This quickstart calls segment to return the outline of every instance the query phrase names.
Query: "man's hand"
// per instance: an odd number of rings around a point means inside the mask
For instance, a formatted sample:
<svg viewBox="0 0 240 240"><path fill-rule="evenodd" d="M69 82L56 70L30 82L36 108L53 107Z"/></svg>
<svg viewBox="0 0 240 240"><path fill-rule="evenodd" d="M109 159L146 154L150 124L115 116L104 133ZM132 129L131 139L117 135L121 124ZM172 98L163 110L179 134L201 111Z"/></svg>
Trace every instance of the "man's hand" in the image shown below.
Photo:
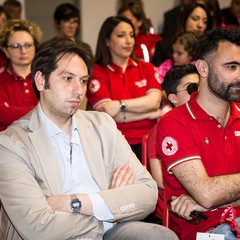
<svg viewBox="0 0 240 240"><path fill-rule="evenodd" d="M192 220L194 219L190 216L192 211L194 211L205 212L209 210L199 205L192 197L188 195L183 194L178 197L174 197L174 195L171 200L171 210L179 216L187 220Z"/></svg>
<svg viewBox="0 0 240 240"><path fill-rule="evenodd" d="M117 167L114 172L112 178L110 187L111 189L123 186L129 185L134 183L134 180L135 176L132 169L130 168L128 164L125 164L121 167Z"/></svg>

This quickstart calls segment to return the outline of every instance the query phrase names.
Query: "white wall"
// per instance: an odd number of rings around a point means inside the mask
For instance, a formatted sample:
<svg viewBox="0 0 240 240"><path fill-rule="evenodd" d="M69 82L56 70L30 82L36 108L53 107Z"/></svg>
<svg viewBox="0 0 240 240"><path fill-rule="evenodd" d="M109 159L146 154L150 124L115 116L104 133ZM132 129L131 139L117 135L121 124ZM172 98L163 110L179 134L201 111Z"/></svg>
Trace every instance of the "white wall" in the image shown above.
<svg viewBox="0 0 240 240"><path fill-rule="evenodd" d="M117 0L79 0L81 7L81 20L82 26L81 32L82 36L82 40L90 44L94 52L95 51L98 33L101 26L104 20L109 16L116 15L117 7ZM163 13L177 5L179 2L179 0L143 0L145 12L147 16L151 19L154 26L156 32L161 33L162 29L163 21ZM219 0L220 6L222 8L230 5L231 0Z"/></svg>
<svg viewBox="0 0 240 240"><path fill-rule="evenodd" d="M109 16L116 15L117 9L117 0L50 0L19 0L23 5L23 19L25 17L31 21L38 23L42 29L43 33L43 41L49 39L55 35L55 30L53 20L53 13L57 5L63 2L67 2L78 3L80 7L81 13L81 32L82 40L90 44L90 45L95 53L95 49L99 30L104 20ZM154 26L156 32L162 33L163 17L164 12L170 9L179 4L180 0L142 0L144 4L144 8L147 16L151 19ZM230 5L231 0L219 0L220 5L221 9ZM5 0L0 0L1 5Z"/></svg>

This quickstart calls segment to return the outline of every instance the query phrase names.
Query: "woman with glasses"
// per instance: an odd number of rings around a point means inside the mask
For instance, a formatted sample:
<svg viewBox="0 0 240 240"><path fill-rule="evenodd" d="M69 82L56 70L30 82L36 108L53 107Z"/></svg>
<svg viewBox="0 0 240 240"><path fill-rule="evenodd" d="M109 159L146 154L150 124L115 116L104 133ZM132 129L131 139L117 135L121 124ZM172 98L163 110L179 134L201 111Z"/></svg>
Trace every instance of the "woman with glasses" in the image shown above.
<svg viewBox="0 0 240 240"><path fill-rule="evenodd" d="M0 132L9 126L13 122L27 113L37 104L37 99L32 88L30 72L31 63L34 57L41 40L41 31L38 26L25 20L9 20L0 31L0 45L6 56L5 66L4 70L0 74Z"/></svg>

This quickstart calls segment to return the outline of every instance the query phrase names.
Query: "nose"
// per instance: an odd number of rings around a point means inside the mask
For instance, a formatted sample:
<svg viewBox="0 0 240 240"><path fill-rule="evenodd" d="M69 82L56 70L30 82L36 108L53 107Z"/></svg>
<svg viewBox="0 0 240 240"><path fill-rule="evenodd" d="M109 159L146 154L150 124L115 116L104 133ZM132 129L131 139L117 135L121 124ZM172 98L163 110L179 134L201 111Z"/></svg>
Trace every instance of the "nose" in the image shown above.
<svg viewBox="0 0 240 240"><path fill-rule="evenodd" d="M79 96L83 95L86 91L86 84L81 82L82 81L75 80L73 83L73 92L74 94L78 94Z"/></svg>
<svg viewBox="0 0 240 240"><path fill-rule="evenodd" d="M200 20L202 19L198 20L197 25L198 28L201 29L202 29L204 24L202 20Z"/></svg>

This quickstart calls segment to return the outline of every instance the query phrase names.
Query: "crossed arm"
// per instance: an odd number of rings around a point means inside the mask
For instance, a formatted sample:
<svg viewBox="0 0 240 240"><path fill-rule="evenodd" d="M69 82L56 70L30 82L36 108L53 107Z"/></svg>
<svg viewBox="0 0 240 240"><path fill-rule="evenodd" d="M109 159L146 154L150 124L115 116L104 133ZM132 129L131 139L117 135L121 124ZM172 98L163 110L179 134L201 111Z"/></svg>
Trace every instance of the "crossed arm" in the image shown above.
<svg viewBox="0 0 240 240"><path fill-rule="evenodd" d="M154 119L158 118L162 116L162 112L159 108L161 100L161 93L157 91L154 91L150 92L145 96L137 98L124 100L124 101L127 105L126 119L125 122L129 122L141 120L146 119ZM106 101L101 103L96 106L95 110L99 111L103 111L107 113L113 117L116 122L123 122L123 113L120 112L120 105L118 100L113 100L111 101Z"/></svg>
<svg viewBox="0 0 240 240"><path fill-rule="evenodd" d="M187 162L183 163L176 166L172 169L173 174L174 174L191 196L183 195L179 196L178 198L174 197L172 198L171 207L172 211L176 213L180 216L187 219L191 219L190 215L191 211L195 210L203 212L213 208L224 207L227 205L240 205L240 194L239 190L240 178L240 174L234 174L224 175L209 177L201 161L197 160Z"/></svg>
<svg viewBox="0 0 240 240"><path fill-rule="evenodd" d="M111 189L116 188L123 186L129 185L134 183L134 175L133 171L129 166L128 164L124 164L123 166L119 167L116 168L114 172L111 180L110 187ZM71 208L70 207L70 202L71 200L70 195L54 195L56 196L51 196L47 198L47 203L51 206L53 210L58 211L68 212L72 212ZM90 199L87 194L82 194L78 193L77 196L82 203L81 212L81 214L90 216L93 215L93 208Z"/></svg>

